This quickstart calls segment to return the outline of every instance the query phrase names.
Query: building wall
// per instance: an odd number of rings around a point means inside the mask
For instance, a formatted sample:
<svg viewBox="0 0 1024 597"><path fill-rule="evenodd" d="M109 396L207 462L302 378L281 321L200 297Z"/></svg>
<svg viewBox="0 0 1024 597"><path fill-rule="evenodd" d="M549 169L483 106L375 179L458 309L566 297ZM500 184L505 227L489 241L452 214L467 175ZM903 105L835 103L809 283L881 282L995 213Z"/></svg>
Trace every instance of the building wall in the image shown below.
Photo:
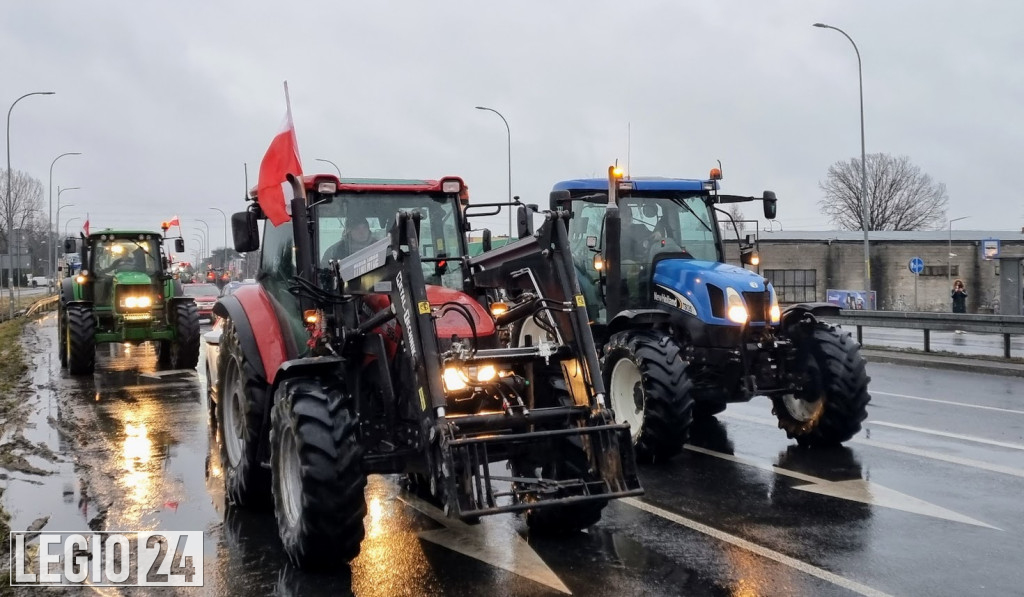
<svg viewBox="0 0 1024 597"><path fill-rule="evenodd" d="M968 312L990 312L998 304L999 290L998 261L983 261L979 241L954 241L950 250L945 242L923 241L870 241L872 285L877 294L879 308L889 310L915 310L915 278L907 266L912 258L919 257L925 262L926 274L917 276L916 309L924 311L951 311L951 286L946 275L947 258L954 268L952 278L963 280L968 293ZM760 264L758 271L773 270L816 270L815 294L818 301L825 301L827 289L861 290L864 286L863 242L770 240L762 239L759 244ZM1002 241L1002 254L1024 254L1024 241ZM726 254L730 263L739 263L738 247L735 241L726 242ZM957 257L948 258L951 251Z"/></svg>

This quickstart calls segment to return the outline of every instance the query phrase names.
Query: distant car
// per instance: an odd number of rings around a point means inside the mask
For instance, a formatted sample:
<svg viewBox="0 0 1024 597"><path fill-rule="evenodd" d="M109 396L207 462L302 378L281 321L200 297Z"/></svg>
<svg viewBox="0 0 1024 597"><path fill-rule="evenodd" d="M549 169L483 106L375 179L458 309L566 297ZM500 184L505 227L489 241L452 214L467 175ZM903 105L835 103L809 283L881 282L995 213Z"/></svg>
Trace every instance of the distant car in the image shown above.
<svg viewBox="0 0 1024 597"><path fill-rule="evenodd" d="M197 305L200 320L206 320L211 323L213 322L213 308L221 293L215 284L199 283L194 284L184 284L183 288L186 296L193 297Z"/></svg>

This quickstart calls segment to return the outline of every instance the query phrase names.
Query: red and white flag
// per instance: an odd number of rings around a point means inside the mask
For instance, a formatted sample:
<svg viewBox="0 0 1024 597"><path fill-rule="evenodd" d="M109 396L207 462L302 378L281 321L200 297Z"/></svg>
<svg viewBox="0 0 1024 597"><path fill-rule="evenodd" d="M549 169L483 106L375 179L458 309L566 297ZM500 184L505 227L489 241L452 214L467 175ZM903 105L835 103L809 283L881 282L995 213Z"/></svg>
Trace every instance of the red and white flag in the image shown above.
<svg viewBox="0 0 1024 597"><path fill-rule="evenodd" d="M287 175L302 176L302 170L290 107L287 83L285 81L286 116L283 128L273 139L261 163L257 188L257 200L263 212L276 227L290 219L286 203L291 197L291 190L287 180Z"/></svg>
<svg viewBox="0 0 1024 597"><path fill-rule="evenodd" d="M85 236L89 236L90 232L90 223L88 214L87 213L87 217L84 223L83 228L83 229Z"/></svg>
<svg viewBox="0 0 1024 597"><path fill-rule="evenodd" d="M176 214L172 219L168 221L168 226L176 226L180 228L180 222L179 218Z"/></svg>

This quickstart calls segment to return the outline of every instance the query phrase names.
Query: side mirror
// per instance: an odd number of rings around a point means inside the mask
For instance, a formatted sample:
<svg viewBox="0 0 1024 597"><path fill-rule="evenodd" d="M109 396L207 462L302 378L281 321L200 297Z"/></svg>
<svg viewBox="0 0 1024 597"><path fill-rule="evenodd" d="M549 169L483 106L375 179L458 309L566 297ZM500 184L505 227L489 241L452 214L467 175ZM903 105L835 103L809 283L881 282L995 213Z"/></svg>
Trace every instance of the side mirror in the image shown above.
<svg viewBox="0 0 1024 597"><path fill-rule="evenodd" d="M522 239L533 235L533 224L532 213L528 206L520 206L517 210L517 226L518 238Z"/></svg>
<svg viewBox="0 0 1024 597"><path fill-rule="evenodd" d="M64 242L64 253L73 253L77 252L77 244L75 238L67 238Z"/></svg>
<svg viewBox="0 0 1024 597"><path fill-rule="evenodd" d="M490 229L484 229L482 233L482 248L483 252L487 252L492 250L492 234Z"/></svg>
<svg viewBox="0 0 1024 597"><path fill-rule="evenodd" d="M558 190L550 192L550 207L551 211L556 211L560 209L567 210L569 209L569 203L571 199L571 193L567 190Z"/></svg>
<svg viewBox="0 0 1024 597"><path fill-rule="evenodd" d="M181 253L185 252L185 241L181 238L176 238L174 245L176 253Z"/></svg>
<svg viewBox="0 0 1024 597"><path fill-rule="evenodd" d="M777 201L776 194L771 191L764 191L763 196L763 205L764 215L766 219L773 220L776 218L777 208Z"/></svg>
<svg viewBox="0 0 1024 597"><path fill-rule="evenodd" d="M231 219L234 248L237 252L244 253L251 252L259 249L258 219L255 213L251 211L233 213Z"/></svg>

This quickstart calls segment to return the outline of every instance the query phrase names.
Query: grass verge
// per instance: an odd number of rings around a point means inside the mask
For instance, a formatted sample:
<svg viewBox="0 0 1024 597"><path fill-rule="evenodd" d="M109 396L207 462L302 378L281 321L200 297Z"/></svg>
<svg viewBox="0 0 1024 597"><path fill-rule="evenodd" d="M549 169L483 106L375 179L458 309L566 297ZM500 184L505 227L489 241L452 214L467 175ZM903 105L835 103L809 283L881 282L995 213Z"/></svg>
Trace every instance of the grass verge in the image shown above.
<svg viewBox="0 0 1024 597"><path fill-rule="evenodd" d="M22 331L29 321L27 318L17 318L13 320L0 323L0 438L5 435L9 426L17 425L23 408L23 402L15 389L23 381L27 366L21 340ZM10 517L0 504L0 561L7 561L10 528L9 523ZM9 593L10 588L9 571L4 571L0 576L0 595ZM5 446L0 445L0 460L4 457Z"/></svg>

